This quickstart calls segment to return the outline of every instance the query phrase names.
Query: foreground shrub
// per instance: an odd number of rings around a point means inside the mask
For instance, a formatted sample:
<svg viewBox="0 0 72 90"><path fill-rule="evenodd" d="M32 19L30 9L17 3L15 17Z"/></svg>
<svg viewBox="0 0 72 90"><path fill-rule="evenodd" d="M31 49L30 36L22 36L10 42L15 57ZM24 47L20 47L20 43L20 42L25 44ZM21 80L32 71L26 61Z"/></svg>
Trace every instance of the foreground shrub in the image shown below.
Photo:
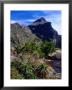
<svg viewBox="0 0 72 90"><path fill-rule="evenodd" d="M36 70L36 74L39 79L41 79L46 78L47 66L48 65L42 64L38 66Z"/></svg>
<svg viewBox="0 0 72 90"><path fill-rule="evenodd" d="M16 62L12 62L11 66L16 68L22 76L26 79L35 79L36 77L34 73L34 71L33 67L27 64L23 64L20 62L14 61Z"/></svg>
<svg viewBox="0 0 72 90"><path fill-rule="evenodd" d="M36 65L32 64L33 63L29 64L31 63L23 64L21 62L15 61L11 63L11 79L54 79L58 78L56 79L61 78L60 75L56 74L55 70L51 67L49 66L45 63L39 63L41 64L36 63Z"/></svg>
<svg viewBox="0 0 72 90"><path fill-rule="evenodd" d="M47 69L47 65L46 64L42 64L37 66L36 68L35 66L32 65L29 65L29 64L22 64L21 62L17 62L16 60L15 62L12 62L11 66L12 66L12 68L14 68L14 69L12 69L12 71L11 71L12 73L11 73L11 76L12 78L16 78L16 76L17 76L17 78L22 78L21 76L23 76L23 78L25 78L25 79L36 79L36 78L39 78L40 79L40 78L45 78L45 75L46 75L46 69ZM19 76L20 74L21 76ZM17 75L18 75L18 76Z"/></svg>
<svg viewBox="0 0 72 90"><path fill-rule="evenodd" d="M11 71L11 79L24 79L24 77L20 74L19 73L17 69L16 68L12 68Z"/></svg>

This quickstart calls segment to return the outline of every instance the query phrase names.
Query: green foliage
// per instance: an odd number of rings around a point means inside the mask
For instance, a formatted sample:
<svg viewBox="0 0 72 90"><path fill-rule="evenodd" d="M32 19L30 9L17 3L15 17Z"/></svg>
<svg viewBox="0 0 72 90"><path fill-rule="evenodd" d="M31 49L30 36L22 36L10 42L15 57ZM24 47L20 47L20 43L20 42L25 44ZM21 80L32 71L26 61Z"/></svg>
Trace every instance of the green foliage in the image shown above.
<svg viewBox="0 0 72 90"><path fill-rule="evenodd" d="M45 55L46 58L50 52L51 53L54 52L55 48L55 44L53 42L43 41L41 44L41 49L42 51Z"/></svg>
<svg viewBox="0 0 72 90"><path fill-rule="evenodd" d="M54 52L55 48L55 44L53 42L49 42L45 40L45 41L40 42L39 44L34 41L36 40L32 40L32 41L25 43L23 46L19 45L16 47L17 54L21 53L25 54L23 53L29 53L27 52L37 55L40 59L40 57L43 58L41 57L47 58L49 53L50 53Z"/></svg>
<svg viewBox="0 0 72 90"><path fill-rule="evenodd" d="M33 53L33 54L37 55L37 57L41 58L45 56L45 55L44 51L43 53L41 47L37 47L36 51L35 49Z"/></svg>
<svg viewBox="0 0 72 90"><path fill-rule="evenodd" d="M47 65L44 64L39 65L38 67L35 68L33 65L29 65L29 64L23 64L20 62L15 61L15 62L12 62L11 66L12 66L11 75L12 78L20 78L21 79L21 78L24 78L24 79L36 79L36 78L45 78L45 75L46 75L46 69L47 69ZM20 76L20 75L22 75ZM18 75L18 76L17 75ZM17 77L16 77L17 76Z"/></svg>
<svg viewBox="0 0 72 90"><path fill-rule="evenodd" d="M35 43L34 42L30 42L26 44L26 47L27 51L33 52L36 48Z"/></svg>
<svg viewBox="0 0 72 90"><path fill-rule="evenodd" d="M16 68L12 68L11 71L11 79L24 79L24 77L20 74L19 73L17 69Z"/></svg>
<svg viewBox="0 0 72 90"><path fill-rule="evenodd" d="M46 70L47 66L48 65L42 64L38 66L38 70L41 70L39 71L44 72Z"/></svg>
<svg viewBox="0 0 72 90"><path fill-rule="evenodd" d="M46 64L42 64L38 66L36 70L36 74L38 78L42 78L42 79L46 77L47 67L47 65Z"/></svg>
<svg viewBox="0 0 72 90"><path fill-rule="evenodd" d="M11 67L14 68L19 68L19 67L21 64L21 62L15 61L13 62L11 62Z"/></svg>
<svg viewBox="0 0 72 90"><path fill-rule="evenodd" d="M36 77L33 70L34 70L33 67L27 64L23 64L20 62L14 61L16 62L12 62L11 66L17 69L22 76L26 79L35 79Z"/></svg>
<svg viewBox="0 0 72 90"><path fill-rule="evenodd" d="M33 68L31 66L27 65L26 64L24 71L25 72L24 75L26 79L35 79L36 77L33 71Z"/></svg>
<svg viewBox="0 0 72 90"><path fill-rule="evenodd" d="M19 69L20 73L24 75L23 76L26 78L24 79L32 79L36 78L33 72L33 68L30 66L26 64L24 65L25 64L21 64L18 69Z"/></svg>
<svg viewBox="0 0 72 90"><path fill-rule="evenodd" d="M42 42L38 44L32 41L27 43L26 43L24 47L24 52L27 52L25 51L30 52L37 55L39 57L45 57L46 58L47 57L49 53L53 52L55 49L55 44L53 42L43 41Z"/></svg>

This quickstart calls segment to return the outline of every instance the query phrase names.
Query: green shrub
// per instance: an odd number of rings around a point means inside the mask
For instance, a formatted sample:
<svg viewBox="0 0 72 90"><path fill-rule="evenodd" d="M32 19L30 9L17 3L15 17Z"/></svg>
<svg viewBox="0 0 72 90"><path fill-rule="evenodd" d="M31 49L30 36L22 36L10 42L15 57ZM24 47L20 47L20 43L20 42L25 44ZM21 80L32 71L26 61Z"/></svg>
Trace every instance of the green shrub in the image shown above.
<svg viewBox="0 0 72 90"><path fill-rule="evenodd" d="M36 77L33 70L34 70L33 67L27 64L23 64L20 62L14 61L16 62L12 62L11 66L17 69L20 74L26 79L35 79Z"/></svg>
<svg viewBox="0 0 72 90"><path fill-rule="evenodd" d="M33 39L32 41L25 43L24 46L20 47L22 46L17 46L16 49L17 53L21 53L20 52L24 54L25 53L29 53L27 52L37 55L39 57L43 57L47 58L49 53L53 52L55 49L55 44L53 42L49 42L45 40L46 41L43 41L38 44L38 41L36 44L36 41L35 43Z"/></svg>
<svg viewBox="0 0 72 90"><path fill-rule="evenodd" d="M31 66L27 64L23 65L25 64L20 65L20 68L19 68L21 72L25 78L26 79L35 79L36 78L34 74L32 66Z"/></svg>
<svg viewBox="0 0 72 90"><path fill-rule="evenodd" d="M45 56L45 54L41 49L41 47L37 47L36 51L35 49L33 53L33 54L37 55L37 57L41 58Z"/></svg>
<svg viewBox="0 0 72 90"><path fill-rule="evenodd" d="M11 79L24 79L24 77L20 74L19 73L17 69L16 68L12 68L11 71Z"/></svg>
<svg viewBox="0 0 72 90"><path fill-rule="evenodd" d="M15 61L13 62L11 62L11 67L18 68L20 67L21 63L22 62Z"/></svg>
<svg viewBox="0 0 72 90"><path fill-rule="evenodd" d="M54 52L55 48L55 44L53 42L43 41L41 45L41 50L45 55L45 57L47 57L49 53Z"/></svg>
<svg viewBox="0 0 72 90"><path fill-rule="evenodd" d="M50 53L54 52L55 48L55 44L51 41L52 42L45 41L47 40L40 42L39 41L39 45L37 41L37 44L35 40L31 40L30 42L26 42L25 44L21 46L22 45L18 45L15 47L17 54L18 54L22 53L20 54L29 53L27 52L37 55L39 57L43 57L47 58L49 53Z"/></svg>
<svg viewBox="0 0 72 90"><path fill-rule="evenodd" d="M34 42L29 42L27 43L26 43L24 47L25 47L25 50L30 52L33 53L34 49L35 51L37 47Z"/></svg>
<svg viewBox="0 0 72 90"><path fill-rule="evenodd" d="M27 65L25 68L25 73L24 74L26 79L35 79L36 77L33 71L33 68L32 67Z"/></svg>
<svg viewBox="0 0 72 90"><path fill-rule="evenodd" d="M41 79L45 78L47 69L47 65L43 64L42 64L38 66L36 70L36 74L39 79Z"/></svg>

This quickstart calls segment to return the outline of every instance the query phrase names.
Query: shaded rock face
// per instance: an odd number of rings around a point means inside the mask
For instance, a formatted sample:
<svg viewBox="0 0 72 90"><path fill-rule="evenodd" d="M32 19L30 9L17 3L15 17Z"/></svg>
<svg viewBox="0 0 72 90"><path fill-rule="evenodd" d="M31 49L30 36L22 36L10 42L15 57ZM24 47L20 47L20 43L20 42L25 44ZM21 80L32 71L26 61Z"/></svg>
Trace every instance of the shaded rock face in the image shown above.
<svg viewBox="0 0 72 90"><path fill-rule="evenodd" d="M57 31L54 30L51 25L51 22L47 22L43 17L39 19L34 22L32 22L34 23L28 26L32 32L34 34L38 37L42 39L42 40L46 40L50 41L51 40L55 42L57 47L61 48L61 37L62 36L58 35Z"/></svg>

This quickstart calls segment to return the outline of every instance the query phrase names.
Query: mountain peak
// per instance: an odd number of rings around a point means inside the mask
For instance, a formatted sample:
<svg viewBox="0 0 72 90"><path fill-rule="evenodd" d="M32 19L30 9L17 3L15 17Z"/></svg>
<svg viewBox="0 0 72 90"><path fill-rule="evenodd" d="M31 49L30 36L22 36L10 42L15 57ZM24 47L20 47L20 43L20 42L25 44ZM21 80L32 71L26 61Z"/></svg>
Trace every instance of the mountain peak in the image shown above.
<svg viewBox="0 0 72 90"><path fill-rule="evenodd" d="M43 22L47 22L45 18L43 17L40 18L36 21Z"/></svg>
<svg viewBox="0 0 72 90"><path fill-rule="evenodd" d="M40 18L33 22L33 25L35 25L47 23L46 19L43 17Z"/></svg>

